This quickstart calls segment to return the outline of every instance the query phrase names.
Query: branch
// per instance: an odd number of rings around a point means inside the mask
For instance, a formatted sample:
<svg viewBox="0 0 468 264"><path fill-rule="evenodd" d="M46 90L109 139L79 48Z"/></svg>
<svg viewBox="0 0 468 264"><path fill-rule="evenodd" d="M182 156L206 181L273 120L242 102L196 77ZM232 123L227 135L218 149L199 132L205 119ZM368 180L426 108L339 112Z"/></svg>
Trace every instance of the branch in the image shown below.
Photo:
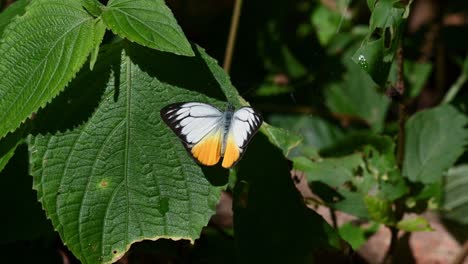
<svg viewBox="0 0 468 264"><path fill-rule="evenodd" d="M225 55L223 67L227 74L228 73L229 73L232 61L232 58L235 44L239 20L241 12L241 8L243 0L236 0L233 15L232 17L230 30Z"/></svg>

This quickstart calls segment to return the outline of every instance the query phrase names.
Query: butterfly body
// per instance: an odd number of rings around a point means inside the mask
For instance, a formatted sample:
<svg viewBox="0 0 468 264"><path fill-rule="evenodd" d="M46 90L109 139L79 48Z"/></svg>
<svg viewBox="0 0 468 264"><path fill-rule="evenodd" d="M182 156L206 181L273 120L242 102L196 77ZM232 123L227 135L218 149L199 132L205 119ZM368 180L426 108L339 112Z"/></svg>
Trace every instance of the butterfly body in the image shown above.
<svg viewBox="0 0 468 264"><path fill-rule="evenodd" d="M226 168L232 167L241 157L249 141L256 132L262 123L262 117L256 111L249 107L243 107L235 111L232 105L228 105L226 111L222 112L210 105L196 102L188 102L186 103L178 103L169 105L163 108L160 113L162 118L181 140L188 152L201 164L209 166L217 164L222 157L223 159L222 166Z"/></svg>

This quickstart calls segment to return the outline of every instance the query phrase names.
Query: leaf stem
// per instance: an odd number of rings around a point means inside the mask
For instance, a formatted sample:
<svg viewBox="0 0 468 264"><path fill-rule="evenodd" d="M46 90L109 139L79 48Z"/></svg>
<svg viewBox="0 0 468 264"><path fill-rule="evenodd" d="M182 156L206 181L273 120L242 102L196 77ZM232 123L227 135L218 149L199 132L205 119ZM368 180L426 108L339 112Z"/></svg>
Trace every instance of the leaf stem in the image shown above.
<svg viewBox="0 0 468 264"><path fill-rule="evenodd" d="M240 17L242 4L243 0L236 0L232 17L229 35L226 49L225 54L223 67L227 74L228 73L229 73L231 66L233 53L236 40L237 31Z"/></svg>
<svg viewBox="0 0 468 264"><path fill-rule="evenodd" d="M455 97L456 95L463 86L467 80L468 78L467 74L465 70L466 69L462 69L462 72L457 79L452 85L449 89L444 98L442 102L442 104L450 103ZM468 59L468 53L465 59L466 62Z"/></svg>

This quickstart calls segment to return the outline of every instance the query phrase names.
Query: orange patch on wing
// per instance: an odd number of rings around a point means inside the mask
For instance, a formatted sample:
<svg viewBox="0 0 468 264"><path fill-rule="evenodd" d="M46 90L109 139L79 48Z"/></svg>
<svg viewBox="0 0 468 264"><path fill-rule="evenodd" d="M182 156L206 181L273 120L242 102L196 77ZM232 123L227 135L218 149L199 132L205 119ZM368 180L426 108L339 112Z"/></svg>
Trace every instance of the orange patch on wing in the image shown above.
<svg viewBox="0 0 468 264"><path fill-rule="evenodd" d="M220 158L221 146L221 134L218 132L212 133L208 135L198 143L190 150L193 155L201 164L209 166L214 165L218 162Z"/></svg>
<svg viewBox="0 0 468 264"><path fill-rule="evenodd" d="M222 164L222 167L227 168L228 168L232 167L234 163L238 160L240 156L240 152L238 147L235 143L234 138L230 135L227 140L226 147Z"/></svg>

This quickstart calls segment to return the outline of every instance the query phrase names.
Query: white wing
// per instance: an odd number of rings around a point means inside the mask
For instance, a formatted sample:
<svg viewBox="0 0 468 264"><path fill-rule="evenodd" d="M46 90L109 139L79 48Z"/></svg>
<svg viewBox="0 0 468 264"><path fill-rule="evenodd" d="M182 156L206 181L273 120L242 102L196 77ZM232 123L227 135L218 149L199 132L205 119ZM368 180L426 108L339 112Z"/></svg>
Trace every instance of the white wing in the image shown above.
<svg viewBox="0 0 468 264"><path fill-rule="evenodd" d="M168 125L185 143L186 147L190 148L201 140L212 131L222 125L223 113L213 106L207 104L195 102L189 102L187 103L178 103L169 105L163 108L160 112L162 118Z"/></svg>
<svg viewBox="0 0 468 264"><path fill-rule="evenodd" d="M253 109L249 107L243 107L236 111L233 116L231 126L229 133L233 135L236 145L240 148L244 148L249 142L252 137L257 131L262 124L263 120L260 114Z"/></svg>

